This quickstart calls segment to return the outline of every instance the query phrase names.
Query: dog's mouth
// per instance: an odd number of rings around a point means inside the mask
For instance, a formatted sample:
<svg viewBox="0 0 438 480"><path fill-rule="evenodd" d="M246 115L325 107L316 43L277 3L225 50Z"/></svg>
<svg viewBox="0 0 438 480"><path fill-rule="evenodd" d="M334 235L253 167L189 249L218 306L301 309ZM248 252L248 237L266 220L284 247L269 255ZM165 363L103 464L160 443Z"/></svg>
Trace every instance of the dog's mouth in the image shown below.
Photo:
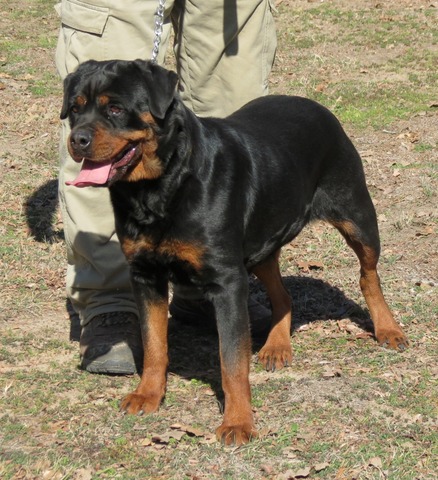
<svg viewBox="0 0 438 480"><path fill-rule="evenodd" d="M141 146L138 144L130 144L115 157L106 161L101 162L97 162L84 158L80 173L74 180L65 182L68 185L79 187L94 186L109 186L123 177L126 173L137 161L141 156Z"/></svg>

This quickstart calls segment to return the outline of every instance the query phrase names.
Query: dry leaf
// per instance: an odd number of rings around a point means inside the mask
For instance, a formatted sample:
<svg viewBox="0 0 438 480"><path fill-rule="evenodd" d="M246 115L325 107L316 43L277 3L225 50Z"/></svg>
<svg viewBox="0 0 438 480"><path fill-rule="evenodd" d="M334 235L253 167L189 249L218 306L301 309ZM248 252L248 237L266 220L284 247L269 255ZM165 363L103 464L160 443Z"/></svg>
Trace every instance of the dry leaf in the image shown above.
<svg viewBox="0 0 438 480"><path fill-rule="evenodd" d="M372 466L378 469L381 469L382 467L382 460L378 457L373 457L368 461L368 465Z"/></svg>
<svg viewBox="0 0 438 480"><path fill-rule="evenodd" d="M327 87L327 83L321 82L323 83L318 84L315 88L316 93L317 92L321 92L325 91Z"/></svg>
<svg viewBox="0 0 438 480"><path fill-rule="evenodd" d="M412 143L416 143L418 142L420 138L420 134L418 132L408 131L406 132L404 132L397 136L398 139L407 139Z"/></svg>
<svg viewBox="0 0 438 480"><path fill-rule="evenodd" d="M307 324L303 324L296 328L297 333L298 332L302 332L305 331L310 330L311 327Z"/></svg>
<svg viewBox="0 0 438 480"><path fill-rule="evenodd" d="M42 476L43 480L59 480L63 478L63 475L59 472L50 469L43 472Z"/></svg>
<svg viewBox="0 0 438 480"><path fill-rule="evenodd" d="M305 468L298 470L295 472L293 478L307 478L310 474L311 470L309 467L305 467Z"/></svg>
<svg viewBox="0 0 438 480"><path fill-rule="evenodd" d="M185 430L186 433L191 436L199 437L204 436L205 432L199 429L193 427L189 427L187 426Z"/></svg>
<svg viewBox="0 0 438 480"><path fill-rule="evenodd" d="M339 321L338 320L337 325L340 331L345 331L350 334L354 334L358 332L360 330L359 327L351 323L351 321L347 319L343 320Z"/></svg>
<svg viewBox="0 0 438 480"><path fill-rule="evenodd" d="M290 459L295 459L297 456L294 452L295 449L292 447L287 447L282 450L282 455L287 458Z"/></svg>
<svg viewBox="0 0 438 480"><path fill-rule="evenodd" d="M265 427L260 430L259 431L259 438L264 438L268 436L273 436L277 434L277 430L272 428L266 427ZM262 406L262 410L265 411L270 411L270 407L265 410Z"/></svg>
<svg viewBox="0 0 438 480"><path fill-rule="evenodd" d="M314 468L315 472L317 472L317 473L329 467L329 463L323 462L325 463L320 463L315 465Z"/></svg>
<svg viewBox="0 0 438 480"><path fill-rule="evenodd" d="M201 439L199 443L201 444L208 445L216 443L216 436L213 434L205 434Z"/></svg>
<svg viewBox="0 0 438 480"><path fill-rule="evenodd" d="M326 369L323 374L323 378L329 378L340 377L341 375L341 370L337 369L333 369L327 368Z"/></svg>
<svg viewBox="0 0 438 480"><path fill-rule="evenodd" d="M73 478L75 480L91 480L93 476L93 470L90 468L83 468L76 471Z"/></svg>
<svg viewBox="0 0 438 480"><path fill-rule="evenodd" d="M311 261L301 261L297 262L297 267L305 272L309 272L311 270L324 269L324 265L322 262L318 261L314 261L310 260Z"/></svg>
<svg viewBox="0 0 438 480"><path fill-rule="evenodd" d="M434 232L434 228L431 226L426 226L421 230L415 233L416 237L420 237L432 235Z"/></svg>
<svg viewBox="0 0 438 480"><path fill-rule="evenodd" d="M292 480L301 478L305 478L309 477L310 473L310 468L305 467L307 468L300 469L296 471L290 470L288 470L282 474L278 475L276 478L279 480Z"/></svg>
<svg viewBox="0 0 438 480"><path fill-rule="evenodd" d="M180 441L182 437L186 434L186 432L180 431L171 431L171 432L159 435L153 435L152 438L152 442L157 443L164 444L168 444L169 442L172 438L178 441Z"/></svg>
<svg viewBox="0 0 438 480"><path fill-rule="evenodd" d="M374 336L373 335L371 332L360 332L355 335L355 339L367 339Z"/></svg>
<svg viewBox="0 0 438 480"><path fill-rule="evenodd" d="M274 470L272 466L273 465L266 464L264 464L260 466L260 470L265 473L269 475L272 475Z"/></svg>
<svg viewBox="0 0 438 480"><path fill-rule="evenodd" d="M163 443L155 443L154 445L154 449L158 451L161 450L165 449L167 444Z"/></svg>
<svg viewBox="0 0 438 480"><path fill-rule="evenodd" d="M191 436L193 436L200 437L205 435L205 432L197 428L192 427L187 425L178 424L174 424L169 427L174 430L178 430Z"/></svg>

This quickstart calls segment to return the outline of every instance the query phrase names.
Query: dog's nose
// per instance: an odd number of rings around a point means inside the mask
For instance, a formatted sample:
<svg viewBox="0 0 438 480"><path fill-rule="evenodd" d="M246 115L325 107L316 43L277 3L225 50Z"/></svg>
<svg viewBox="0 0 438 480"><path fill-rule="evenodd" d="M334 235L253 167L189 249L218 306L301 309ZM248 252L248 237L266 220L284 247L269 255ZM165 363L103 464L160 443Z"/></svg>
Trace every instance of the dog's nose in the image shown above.
<svg viewBox="0 0 438 480"><path fill-rule="evenodd" d="M90 145L92 140L92 135L90 131L84 130L79 129L71 133L70 140L71 145L75 152L83 152L88 149Z"/></svg>

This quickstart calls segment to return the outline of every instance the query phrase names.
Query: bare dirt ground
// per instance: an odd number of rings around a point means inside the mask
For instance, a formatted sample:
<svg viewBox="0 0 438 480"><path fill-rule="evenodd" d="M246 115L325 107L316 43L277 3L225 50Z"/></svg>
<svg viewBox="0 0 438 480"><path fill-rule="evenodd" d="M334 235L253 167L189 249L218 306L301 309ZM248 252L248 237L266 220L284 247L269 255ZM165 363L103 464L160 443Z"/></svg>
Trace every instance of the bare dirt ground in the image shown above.
<svg viewBox="0 0 438 480"><path fill-rule="evenodd" d="M142 418L122 417L118 412L118 400L136 385L137 378L92 376L78 369L78 333L65 308L64 281L65 265L62 223L57 207L57 150L61 88L53 62L58 23L50 1L0 2L0 199L1 270L0 313L0 477L10 479L112 478L263 479L316 478L339 479L437 479L437 315L438 253L437 226L438 102L437 77L437 1L278 1L276 17L279 34L279 47L271 85L272 92L313 96L337 113L362 156L371 193L378 212L382 241L381 278L387 300L410 339L410 350L400 355L379 348L373 339L368 313L358 288L358 262L335 231L320 223L312 226L282 252L282 271L294 303L293 367L270 375L256 365L256 344L251 375L254 408L261 439L240 449L223 449L211 436L220 421L220 384L216 338L175 323L170 332L171 358L168 393L159 414ZM266 296L256 281L251 279L252 292L266 305Z"/></svg>

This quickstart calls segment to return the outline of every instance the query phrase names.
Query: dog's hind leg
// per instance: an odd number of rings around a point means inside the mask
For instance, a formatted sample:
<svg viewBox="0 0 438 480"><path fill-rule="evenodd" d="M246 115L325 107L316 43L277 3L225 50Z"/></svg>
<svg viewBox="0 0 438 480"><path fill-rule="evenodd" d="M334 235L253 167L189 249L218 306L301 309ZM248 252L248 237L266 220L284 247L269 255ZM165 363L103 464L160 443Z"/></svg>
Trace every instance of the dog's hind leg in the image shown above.
<svg viewBox="0 0 438 480"><path fill-rule="evenodd" d="M404 350L408 345L407 338L395 320L384 298L380 283L377 267L380 251L380 244L376 216L370 199L364 203L356 205L356 209L349 207L347 219L330 221L340 232L345 237L347 244L355 251L360 263L360 286L369 309L374 326L375 336L380 345L397 350Z"/></svg>
<svg viewBox="0 0 438 480"><path fill-rule="evenodd" d="M264 346L260 351L258 356L259 360L267 370L273 370L280 369L291 364L292 356L292 352L290 340L290 335L292 319L291 306L291 300L285 288L282 280L278 262L280 251L279 249L277 252L262 263L253 268L252 272L258 277L265 287L271 302L272 312L272 322L270 332Z"/></svg>

